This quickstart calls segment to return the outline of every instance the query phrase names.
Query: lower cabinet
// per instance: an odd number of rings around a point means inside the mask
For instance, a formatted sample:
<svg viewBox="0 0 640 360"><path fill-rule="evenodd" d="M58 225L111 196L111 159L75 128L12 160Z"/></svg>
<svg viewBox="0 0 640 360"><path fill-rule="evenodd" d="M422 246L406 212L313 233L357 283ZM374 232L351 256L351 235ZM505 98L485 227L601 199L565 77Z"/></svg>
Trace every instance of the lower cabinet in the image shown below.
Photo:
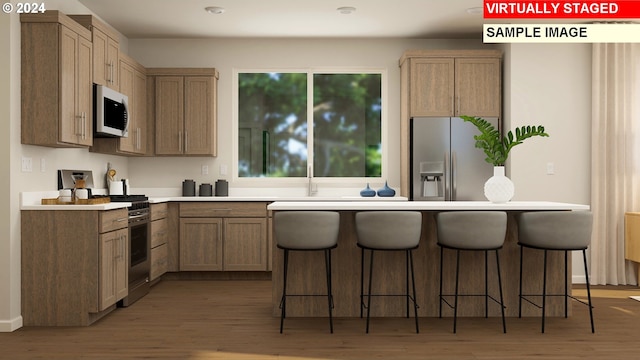
<svg viewBox="0 0 640 360"><path fill-rule="evenodd" d="M268 271L267 223L266 203L250 202L193 202L195 203L180 203L180 271Z"/></svg>
<svg viewBox="0 0 640 360"><path fill-rule="evenodd" d="M151 212L150 232L151 236L150 269L150 281L152 282L162 276L168 269L168 221L167 217L168 211L168 206L165 202L158 204L151 204L150 208Z"/></svg>
<svg viewBox="0 0 640 360"><path fill-rule="evenodd" d="M88 326L116 308L116 303L127 295L128 241L128 219L127 208L103 211L67 210L21 210L21 313L24 326Z"/></svg>
<svg viewBox="0 0 640 360"><path fill-rule="evenodd" d="M100 246L99 250L100 256L100 288L99 311L104 310L118 301L124 298L128 293L128 229L125 228L120 230L108 232L100 235Z"/></svg>

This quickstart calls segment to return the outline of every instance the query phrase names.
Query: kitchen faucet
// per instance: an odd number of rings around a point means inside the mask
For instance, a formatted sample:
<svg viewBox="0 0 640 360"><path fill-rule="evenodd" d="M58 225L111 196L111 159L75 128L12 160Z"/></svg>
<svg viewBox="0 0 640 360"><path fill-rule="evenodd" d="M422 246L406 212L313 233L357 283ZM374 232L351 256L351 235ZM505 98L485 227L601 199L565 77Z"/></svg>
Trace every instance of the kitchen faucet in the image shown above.
<svg viewBox="0 0 640 360"><path fill-rule="evenodd" d="M308 176L308 191L307 196L311 196L317 193L317 187L315 190L313 189L312 178L312 170L310 165L308 168L307 178Z"/></svg>

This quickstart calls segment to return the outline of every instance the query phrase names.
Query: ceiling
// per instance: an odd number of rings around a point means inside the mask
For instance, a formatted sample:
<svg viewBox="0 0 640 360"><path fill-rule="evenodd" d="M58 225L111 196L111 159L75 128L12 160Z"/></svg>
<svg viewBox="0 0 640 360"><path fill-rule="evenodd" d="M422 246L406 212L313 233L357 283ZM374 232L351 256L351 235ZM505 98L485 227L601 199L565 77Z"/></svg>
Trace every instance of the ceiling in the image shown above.
<svg viewBox="0 0 640 360"><path fill-rule="evenodd" d="M231 37L270 38L295 37L322 38L481 38L483 18L481 13L469 14L467 8L482 8L483 0L262 0L78 0L84 5L128 38L195 38L206 37L227 38ZM209 5L225 8L224 14L215 15L204 11ZM337 9L345 6L356 7L352 14L341 14Z"/></svg>

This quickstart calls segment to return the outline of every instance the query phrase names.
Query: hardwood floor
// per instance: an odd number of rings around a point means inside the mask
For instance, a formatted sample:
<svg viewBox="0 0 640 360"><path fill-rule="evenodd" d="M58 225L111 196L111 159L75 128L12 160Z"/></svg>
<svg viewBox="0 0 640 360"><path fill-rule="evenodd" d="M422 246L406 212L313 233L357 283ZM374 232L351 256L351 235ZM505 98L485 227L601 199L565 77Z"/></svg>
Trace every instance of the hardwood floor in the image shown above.
<svg viewBox="0 0 640 360"><path fill-rule="evenodd" d="M329 334L328 319L287 318L283 335L279 333L279 318L271 317L271 281L164 281L153 287L151 293L128 308L119 309L90 327L24 327L12 333L0 333L0 359L111 359L134 358L256 360L279 359L457 359L640 359L640 301L629 299L629 295L640 295L640 289L628 287L599 287L593 290L596 333L591 335L587 308L573 301L573 316L569 318L547 318L546 334L540 334L540 318L507 318L507 334L503 334L499 318L460 318L458 324L458 334L452 334L452 318L420 317L420 334L416 334L413 318L372 318L370 333L365 335L363 318L335 318L333 334ZM585 293L580 289L575 289L574 294Z"/></svg>

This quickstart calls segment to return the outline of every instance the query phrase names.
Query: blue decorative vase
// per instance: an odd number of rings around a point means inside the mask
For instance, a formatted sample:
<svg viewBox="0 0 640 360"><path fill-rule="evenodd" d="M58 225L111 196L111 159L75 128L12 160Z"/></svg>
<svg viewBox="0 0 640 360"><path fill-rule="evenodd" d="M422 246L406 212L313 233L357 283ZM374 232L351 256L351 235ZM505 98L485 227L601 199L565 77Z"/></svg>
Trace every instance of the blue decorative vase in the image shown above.
<svg viewBox="0 0 640 360"><path fill-rule="evenodd" d="M381 188L377 191L377 195L381 197L391 197L395 196L395 190L389 187L386 181L385 180L385 184L383 188Z"/></svg>
<svg viewBox="0 0 640 360"><path fill-rule="evenodd" d="M367 187L360 191L360 195L363 197L373 197L376 195L376 191L370 188L369 183L367 183Z"/></svg>

